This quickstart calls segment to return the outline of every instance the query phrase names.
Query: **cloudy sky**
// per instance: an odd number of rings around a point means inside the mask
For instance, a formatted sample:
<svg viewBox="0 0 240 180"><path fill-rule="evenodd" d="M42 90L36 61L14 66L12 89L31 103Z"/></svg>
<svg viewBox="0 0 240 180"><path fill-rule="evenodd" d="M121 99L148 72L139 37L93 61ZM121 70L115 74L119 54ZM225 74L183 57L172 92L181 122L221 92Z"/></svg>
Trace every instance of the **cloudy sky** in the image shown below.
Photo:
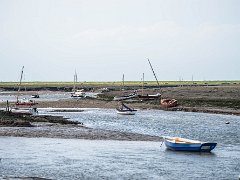
<svg viewBox="0 0 240 180"><path fill-rule="evenodd" d="M240 80L240 0L0 0L0 81L18 81L23 64L24 66L24 81L72 81L76 69L79 81L121 81L123 72L126 80L140 80L143 72L146 80L155 80L146 58L149 58L151 62L159 80L191 80L193 75L194 80Z"/></svg>

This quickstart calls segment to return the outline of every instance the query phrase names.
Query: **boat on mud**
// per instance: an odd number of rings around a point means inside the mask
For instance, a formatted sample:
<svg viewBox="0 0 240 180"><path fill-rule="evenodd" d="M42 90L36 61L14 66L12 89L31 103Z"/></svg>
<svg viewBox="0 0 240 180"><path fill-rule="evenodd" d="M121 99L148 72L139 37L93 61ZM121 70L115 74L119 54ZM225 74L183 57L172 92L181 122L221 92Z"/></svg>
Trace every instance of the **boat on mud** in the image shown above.
<svg viewBox="0 0 240 180"><path fill-rule="evenodd" d="M19 115L37 115L38 113L37 108L33 107L35 108L11 108L10 111L11 113Z"/></svg>
<svg viewBox="0 0 240 180"><path fill-rule="evenodd" d="M24 67L23 65L21 72L21 75L18 87L17 101L16 99L15 105L20 106L18 105L23 106L32 106L37 104L39 104L34 101L30 99L22 98L24 99L19 99L19 95L20 93L22 80Z"/></svg>
<svg viewBox="0 0 240 180"><path fill-rule="evenodd" d="M138 95L138 98L142 100L151 100L160 99L161 98L161 94L159 93L151 95L148 94L146 95Z"/></svg>
<svg viewBox="0 0 240 180"><path fill-rule="evenodd" d="M217 143L207 142L202 142L197 140L193 140L179 137L165 137L164 139L165 145L167 148L168 149L176 151L184 151L201 152L209 152L211 151L216 147Z"/></svg>
<svg viewBox="0 0 240 180"><path fill-rule="evenodd" d="M38 103L30 99L26 99L24 98L22 99L17 99L17 103L16 101L15 105L20 106L32 106L38 104Z"/></svg>
<svg viewBox="0 0 240 180"><path fill-rule="evenodd" d="M31 98L39 98L41 97L37 94L33 94L32 96L31 94Z"/></svg>
<svg viewBox="0 0 240 180"><path fill-rule="evenodd" d="M121 105L117 108L116 107L117 113L117 114L126 115L135 115L135 114L137 110L134 109L129 107L125 104L122 102L121 101Z"/></svg>
<svg viewBox="0 0 240 180"><path fill-rule="evenodd" d="M85 90L83 89L79 90L75 90L75 91L71 93L71 97L76 98L82 98L86 96Z"/></svg>
<svg viewBox="0 0 240 180"><path fill-rule="evenodd" d="M118 101L130 99L138 97L138 95L135 91L134 93L131 93L127 95L117 96L115 96L113 100L116 101Z"/></svg>
<svg viewBox="0 0 240 180"><path fill-rule="evenodd" d="M178 105L178 103L176 99L175 99L165 98L167 99L162 99L160 100L160 104L165 107L174 107Z"/></svg>

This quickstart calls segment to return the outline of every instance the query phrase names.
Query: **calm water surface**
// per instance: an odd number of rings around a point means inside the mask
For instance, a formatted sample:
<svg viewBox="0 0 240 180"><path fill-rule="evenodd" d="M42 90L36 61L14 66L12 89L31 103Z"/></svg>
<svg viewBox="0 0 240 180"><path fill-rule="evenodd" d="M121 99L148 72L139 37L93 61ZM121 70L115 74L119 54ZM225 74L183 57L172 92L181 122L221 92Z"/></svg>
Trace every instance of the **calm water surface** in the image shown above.
<svg viewBox="0 0 240 180"><path fill-rule="evenodd" d="M53 179L238 179L240 172L240 117L236 116L221 115L198 113L172 112L153 110L148 110L138 111L135 116L125 116L117 115L114 109L87 109L83 112L65 113L57 113L49 112L49 109L40 109L40 113L59 115L63 115L74 120L80 121L90 127L113 130L118 130L128 132L134 132L162 136L179 136L207 141L213 141L218 143L217 147L210 153L199 153L177 152L167 150L163 144L161 147L161 142L139 142L117 141L104 141L69 139L31 138L0 137L0 177L43 177ZM231 124L224 124L229 121Z"/></svg>

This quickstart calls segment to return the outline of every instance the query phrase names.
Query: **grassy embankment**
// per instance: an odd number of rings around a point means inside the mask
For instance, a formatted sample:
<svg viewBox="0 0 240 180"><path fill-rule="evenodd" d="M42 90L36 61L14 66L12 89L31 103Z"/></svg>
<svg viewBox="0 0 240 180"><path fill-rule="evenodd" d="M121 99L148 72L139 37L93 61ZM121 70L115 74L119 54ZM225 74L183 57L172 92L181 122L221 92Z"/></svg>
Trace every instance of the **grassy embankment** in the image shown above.
<svg viewBox="0 0 240 180"><path fill-rule="evenodd" d="M187 85L193 85L191 84L200 85L207 85L205 84L213 85L217 85L236 84L240 84L240 80L238 81L159 81L159 84L162 85L180 85L178 84ZM22 82L22 85L45 85L72 85L73 83L74 82L65 81L47 82L36 81L34 82ZM100 82L94 81L90 82L84 81L82 82L78 82L78 84L93 85L121 85L122 83L122 81L116 81ZM140 81L125 81L124 84L127 85L138 85L143 83ZM0 82L0 85L16 85L20 82ZM157 84L156 81L145 81L144 83L148 85L155 85Z"/></svg>

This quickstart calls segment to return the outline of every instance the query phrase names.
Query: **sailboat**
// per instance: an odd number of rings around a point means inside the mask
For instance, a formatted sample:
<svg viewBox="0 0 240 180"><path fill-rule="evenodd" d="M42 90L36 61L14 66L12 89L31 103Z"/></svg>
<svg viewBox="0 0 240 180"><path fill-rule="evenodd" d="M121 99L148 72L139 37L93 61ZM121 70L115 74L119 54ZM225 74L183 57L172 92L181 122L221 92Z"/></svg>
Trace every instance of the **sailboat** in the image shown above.
<svg viewBox="0 0 240 180"><path fill-rule="evenodd" d="M168 98L166 99L162 99L160 100L160 104L164 107L174 107L178 105L178 103L176 99L172 99ZM158 80L151 64L150 60L148 59L149 64L156 80L159 87L161 89L160 85L159 84Z"/></svg>
<svg viewBox="0 0 240 180"><path fill-rule="evenodd" d="M74 84L73 89L71 93L71 97L76 98L81 98L86 96L86 92L85 94L84 89L78 90L76 88L77 78L77 74L75 70L74 79Z"/></svg>
<svg viewBox="0 0 240 180"><path fill-rule="evenodd" d="M144 100L151 100L160 99L161 98L161 94L159 93L151 95L148 94L144 95L143 86L144 88L144 74L143 72L142 83L142 94L140 95L139 93L138 97L139 99Z"/></svg>
<svg viewBox="0 0 240 180"><path fill-rule="evenodd" d="M17 100L15 104L18 105L30 106L38 104L39 103L37 103L34 101L30 99L22 98L24 99L19 99L19 95L20 93L22 80L24 67L23 65L21 72L20 82L19 83L17 96Z"/></svg>
<svg viewBox="0 0 240 180"><path fill-rule="evenodd" d="M135 115L135 112L138 111L134 109L129 107L125 104L122 102L121 102L120 106L117 108L116 109L118 114L125 115Z"/></svg>
<svg viewBox="0 0 240 180"><path fill-rule="evenodd" d="M137 97L138 95L136 91L133 91L135 92L125 95L119 96L115 96L113 100L116 101L118 101L130 99ZM121 89L124 89L124 73L123 75L122 82L122 86L123 88Z"/></svg>
<svg viewBox="0 0 240 180"><path fill-rule="evenodd" d="M22 79L24 66L23 66L21 71L21 75L18 89L17 97L17 101L15 103L16 107L11 108L9 109L12 113L22 115L34 115L38 114L37 108L35 107L30 107L39 103L34 102L36 101L25 99L26 98L22 99L19 99L19 96L21 88ZM21 108L19 107L20 105L21 107ZM28 107L30 108L27 108Z"/></svg>

